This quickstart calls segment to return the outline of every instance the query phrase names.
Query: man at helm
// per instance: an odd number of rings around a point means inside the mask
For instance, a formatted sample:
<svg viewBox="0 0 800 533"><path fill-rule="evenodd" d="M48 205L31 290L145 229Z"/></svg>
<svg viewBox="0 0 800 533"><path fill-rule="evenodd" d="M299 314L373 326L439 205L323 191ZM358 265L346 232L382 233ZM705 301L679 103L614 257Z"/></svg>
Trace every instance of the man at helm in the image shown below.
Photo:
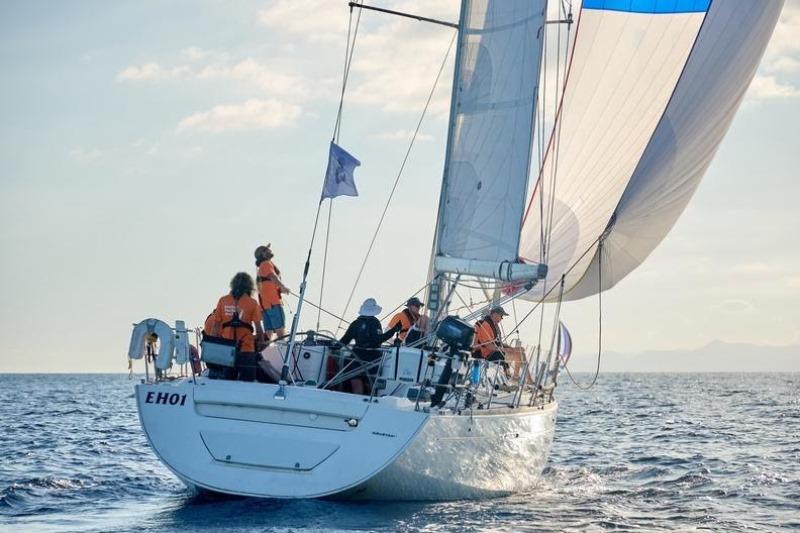
<svg viewBox="0 0 800 533"><path fill-rule="evenodd" d="M501 306L496 306L491 308L488 315L476 322L475 327L475 333L473 345L473 356L491 361L505 361L504 348L506 347L502 341L502 334L500 328L500 323L504 317L509 315Z"/></svg>
<svg viewBox="0 0 800 533"><path fill-rule="evenodd" d="M400 328L397 334L397 338L400 342L408 344L417 340L420 338L424 328L421 322L421 309L424 304L418 297L412 297L406 303L406 307L394 315L388 324L390 330L399 324Z"/></svg>

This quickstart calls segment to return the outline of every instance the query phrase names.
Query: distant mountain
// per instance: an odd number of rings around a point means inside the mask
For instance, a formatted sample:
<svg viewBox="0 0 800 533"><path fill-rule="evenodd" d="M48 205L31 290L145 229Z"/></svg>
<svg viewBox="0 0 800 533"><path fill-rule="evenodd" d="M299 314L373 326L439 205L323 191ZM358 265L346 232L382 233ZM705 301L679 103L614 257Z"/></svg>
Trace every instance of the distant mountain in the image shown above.
<svg viewBox="0 0 800 533"><path fill-rule="evenodd" d="M716 340L700 348L692 350L668 351L651 351L636 353L603 352L601 358L601 372L800 372L800 344L781 346L770 346L724 342ZM597 353L593 354L573 354L568 367L573 371L595 371Z"/></svg>

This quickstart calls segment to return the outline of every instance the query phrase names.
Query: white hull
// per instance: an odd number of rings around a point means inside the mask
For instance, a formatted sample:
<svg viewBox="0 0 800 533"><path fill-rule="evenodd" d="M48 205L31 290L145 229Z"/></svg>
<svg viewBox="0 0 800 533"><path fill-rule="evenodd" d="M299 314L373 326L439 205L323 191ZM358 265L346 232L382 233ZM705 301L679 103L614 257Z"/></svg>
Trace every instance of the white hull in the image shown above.
<svg viewBox="0 0 800 533"><path fill-rule="evenodd" d="M347 492L344 496L364 499L387 500L449 500L499 497L532 489L540 477L548 458L554 431L557 407L554 402L544 408L520 408L499 413L495 411L475 411L472 415L434 415L405 451L389 466L355 489Z"/></svg>
<svg viewBox="0 0 800 533"><path fill-rule="evenodd" d="M460 415L415 412L413 403L403 398L383 397L371 404L366 397L313 388L287 387L285 400L274 398L279 386L198 378L196 385L190 380L136 385L136 396L141 422L153 450L165 465L190 487L228 494L270 498L312 498L328 496L369 499L412 500L446 500L498 496L531 489L540 475L549 454L557 407L555 402L542 408L495 409Z"/></svg>

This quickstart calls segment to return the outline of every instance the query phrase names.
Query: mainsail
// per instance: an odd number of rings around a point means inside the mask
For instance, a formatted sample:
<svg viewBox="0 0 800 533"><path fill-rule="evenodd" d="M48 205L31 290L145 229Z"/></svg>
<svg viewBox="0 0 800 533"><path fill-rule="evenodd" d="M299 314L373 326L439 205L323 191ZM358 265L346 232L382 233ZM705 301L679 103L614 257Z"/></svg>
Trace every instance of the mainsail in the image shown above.
<svg viewBox="0 0 800 533"><path fill-rule="evenodd" d="M548 263L548 280L525 295L537 301L565 275L565 299L579 299L610 288L638 266L662 240L685 208L717 149L751 81L781 11L784 0L584 0L579 16L573 50L558 116L523 227L520 256L527 261ZM539 194L552 211L540 210ZM550 238L543 244L542 234Z"/></svg>
<svg viewBox="0 0 800 533"><path fill-rule="evenodd" d="M438 222L436 261L437 271L456 271L479 275L484 272L472 269L476 265L490 270L503 264L516 263L530 167L530 158L539 79L546 0L465 0L462 4L448 142Z"/></svg>

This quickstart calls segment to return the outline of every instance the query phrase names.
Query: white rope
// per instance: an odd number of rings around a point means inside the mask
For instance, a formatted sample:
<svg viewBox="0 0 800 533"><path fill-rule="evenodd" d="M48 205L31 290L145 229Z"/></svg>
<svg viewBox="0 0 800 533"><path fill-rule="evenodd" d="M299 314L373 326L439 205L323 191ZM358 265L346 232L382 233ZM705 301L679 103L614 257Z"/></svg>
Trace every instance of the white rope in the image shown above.
<svg viewBox="0 0 800 533"><path fill-rule="evenodd" d="M360 23L361 14L362 10L360 8L356 19L355 29L352 33L352 42L351 37L353 14L353 6L350 6L350 11L348 23L348 29L346 41L345 58L343 68L342 85L332 141L338 143L341 131L341 127L343 110L343 104L351 65ZM330 236L333 202L331 201L329 205L326 228L325 246L324 250L319 297L319 304L316 323L316 329L319 330L320 326L324 292Z"/></svg>
<svg viewBox="0 0 800 533"><path fill-rule="evenodd" d="M371 240L355 281L341 315L346 316L348 310L354 294L365 268L368 259L370 255L400 180L424 118L426 114L445 65L457 33L455 31L448 47L424 107L397 175ZM337 333L341 328L341 320L336 328Z"/></svg>

